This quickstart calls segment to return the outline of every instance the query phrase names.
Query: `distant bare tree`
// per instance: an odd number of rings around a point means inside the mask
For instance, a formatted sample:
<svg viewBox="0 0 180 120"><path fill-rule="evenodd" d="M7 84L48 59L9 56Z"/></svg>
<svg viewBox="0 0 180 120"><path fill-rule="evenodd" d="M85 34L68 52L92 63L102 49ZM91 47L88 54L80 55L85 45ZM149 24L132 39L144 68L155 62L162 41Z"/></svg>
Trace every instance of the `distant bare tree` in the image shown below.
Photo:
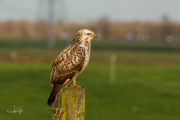
<svg viewBox="0 0 180 120"><path fill-rule="evenodd" d="M108 16L104 16L98 20L98 25L101 32L102 37L107 39L109 36L109 29L110 25Z"/></svg>
<svg viewBox="0 0 180 120"><path fill-rule="evenodd" d="M165 40L168 35L172 35L173 26L172 25L170 19L170 17L166 15L165 14L162 18L162 40L165 41Z"/></svg>

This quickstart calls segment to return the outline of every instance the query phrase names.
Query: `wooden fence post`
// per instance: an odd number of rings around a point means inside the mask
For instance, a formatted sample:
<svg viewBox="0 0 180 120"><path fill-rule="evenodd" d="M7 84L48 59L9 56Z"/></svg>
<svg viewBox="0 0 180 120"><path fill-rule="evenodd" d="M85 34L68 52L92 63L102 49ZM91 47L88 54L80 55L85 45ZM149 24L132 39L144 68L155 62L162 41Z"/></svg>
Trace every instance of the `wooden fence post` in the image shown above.
<svg viewBox="0 0 180 120"><path fill-rule="evenodd" d="M61 117L61 120L84 120L85 118L85 90L84 88L68 87L64 87L62 90L62 107L64 110L64 112Z"/></svg>

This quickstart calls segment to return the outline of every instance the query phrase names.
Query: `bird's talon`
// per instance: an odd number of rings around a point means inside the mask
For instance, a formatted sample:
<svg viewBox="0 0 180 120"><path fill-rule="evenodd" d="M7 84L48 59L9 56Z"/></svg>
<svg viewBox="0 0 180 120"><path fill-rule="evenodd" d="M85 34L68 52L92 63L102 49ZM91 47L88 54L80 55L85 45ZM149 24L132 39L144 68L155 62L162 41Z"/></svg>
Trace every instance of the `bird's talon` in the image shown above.
<svg viewBox="0 0 180 120"><path fill-rule="evenodd" d="M69 87L76 87L74 85L70 85Z"/></svg>
<svg viewBox="0 0 180 120"><path fill-rule="evenodd" d="M71 87L83 88L83 86L73 85L68 86Z"/></svg>

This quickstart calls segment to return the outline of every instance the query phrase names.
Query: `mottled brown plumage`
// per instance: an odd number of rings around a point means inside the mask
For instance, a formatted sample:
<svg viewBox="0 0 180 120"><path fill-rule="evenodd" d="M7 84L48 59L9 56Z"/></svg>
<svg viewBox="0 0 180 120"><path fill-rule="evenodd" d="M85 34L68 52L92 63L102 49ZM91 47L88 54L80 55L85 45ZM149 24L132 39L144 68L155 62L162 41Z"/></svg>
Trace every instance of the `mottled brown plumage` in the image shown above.
<svg viewBox="0 0 180 120"><path fill-rule="evenodd" d="M75 81L77 76L82 73L82 72L88 64L90 56L91 45L91 41L92 39L97 37L95 33L87 29L80 29L76 34L74 38L69 44L60 54L52 65L52 70L50 78L50 83L51 83L53 87L49 98L48 101L48 105L51 105L54 101L54 109L57 109L59 104L59 101L61 96L62 88L71 84L73 80L74 87L75 85L76 87L76 83Z"/></svg>

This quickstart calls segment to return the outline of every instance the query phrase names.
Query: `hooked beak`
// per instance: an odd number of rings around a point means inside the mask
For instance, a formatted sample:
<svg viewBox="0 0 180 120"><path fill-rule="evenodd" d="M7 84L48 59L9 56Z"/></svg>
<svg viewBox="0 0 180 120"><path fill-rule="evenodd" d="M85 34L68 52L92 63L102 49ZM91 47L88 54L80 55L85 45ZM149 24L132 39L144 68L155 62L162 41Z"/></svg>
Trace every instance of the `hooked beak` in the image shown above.
<svg viewBox="0 0 180 120"><path fill-rule="evenodd" d="M90 37L97 38L97 36L98 35L94 34Z"/></svg>

